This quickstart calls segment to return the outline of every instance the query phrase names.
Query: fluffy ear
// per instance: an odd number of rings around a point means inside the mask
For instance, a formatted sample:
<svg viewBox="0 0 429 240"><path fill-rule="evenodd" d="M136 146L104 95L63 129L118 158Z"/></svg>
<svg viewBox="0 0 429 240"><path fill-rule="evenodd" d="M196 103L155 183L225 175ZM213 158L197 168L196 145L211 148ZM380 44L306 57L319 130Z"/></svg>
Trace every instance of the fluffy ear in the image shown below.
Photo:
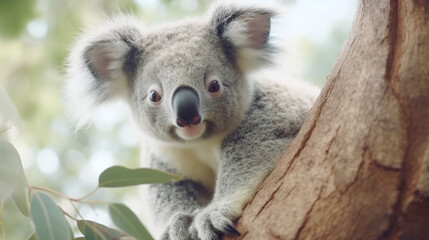
<svg viewBox="0 0 429 240"><path fill-rule="evenodd" d="M137 22L130 17L125 16L121 16L109 21L97 29L88 31L80 38L68 57L67 72L66 94L68 97L67 101L70 105L70 110L80 123L86 122L89 118L95 107L115 97L127 97L129 90L132 86L132 82L142 57L143 51L141 47L141 31Z"/></svg>
<svg viewBox="0 0 429 240"><path fill-rule="evenodd" d="M277 14L273 9L260 7L242 6L223 4L212 7L211 16L211 28L215 35L219 38L225 53L242 71L247 72L254 70L270 62L271 55L274 51L273 47L269 43L269 39L272 17Z"/></svg>

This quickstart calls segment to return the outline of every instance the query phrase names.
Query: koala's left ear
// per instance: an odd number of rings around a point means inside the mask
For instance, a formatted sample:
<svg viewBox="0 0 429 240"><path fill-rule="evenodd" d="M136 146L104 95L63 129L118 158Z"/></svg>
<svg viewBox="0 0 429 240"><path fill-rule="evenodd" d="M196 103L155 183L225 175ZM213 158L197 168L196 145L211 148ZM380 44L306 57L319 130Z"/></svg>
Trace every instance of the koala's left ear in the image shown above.
<svg viewBox="0 0 429 240"><path fill-rule="evenodd" d="M219 38L225 53L242 71L247 72L254 70L265 64L270 63L271 55L274 51L273 47L269 43L270 30L272 17L277 13L272 9L268 8L230 5L218 5L212 9L210 26L215 35Z"/></svg>
<svg viewBox="0 0 429 240"><path fill-rule="evenodd" d="M87 31L80 39L72 50L68 59L66 91L67 101L72 109L70 111L80 123L85 122L89 119L90 114L99 105L107 101L116 97L127 97L140 62L142 58L143 51L141 45L141 31L136 20L128 16L119 16L107 22L103 25L94 30Z"/></svg>

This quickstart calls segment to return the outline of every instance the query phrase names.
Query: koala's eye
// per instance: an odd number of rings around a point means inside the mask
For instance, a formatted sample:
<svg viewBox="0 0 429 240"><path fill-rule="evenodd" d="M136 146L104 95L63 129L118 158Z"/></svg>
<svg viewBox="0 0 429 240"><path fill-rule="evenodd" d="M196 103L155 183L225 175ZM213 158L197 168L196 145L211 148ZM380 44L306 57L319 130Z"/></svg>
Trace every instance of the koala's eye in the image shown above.
<svg viewBox="0 0 429 240"><path fill-rule="evenodd" d="M211 81L208 87L208 91L211 93L215 93L219 91L220 89L220 83L216 80L212 80L214 81Z"/></svg>
<svg viewBox="0 0 429 240"><path fill-rule="evenodd" d="M149 99L153 102L159 102L161 99L161 97L159 93L154 90L151 90L149 94Z"/></svg>
<svg viewBox="0 0 429 240"><path fill-rule="evenodd" d="M207 81L206 86L207 92L210 97L215 98L219 97L221 95L223 88L221 81L214 77L210 77L210 79L211 80Z"/></svg>

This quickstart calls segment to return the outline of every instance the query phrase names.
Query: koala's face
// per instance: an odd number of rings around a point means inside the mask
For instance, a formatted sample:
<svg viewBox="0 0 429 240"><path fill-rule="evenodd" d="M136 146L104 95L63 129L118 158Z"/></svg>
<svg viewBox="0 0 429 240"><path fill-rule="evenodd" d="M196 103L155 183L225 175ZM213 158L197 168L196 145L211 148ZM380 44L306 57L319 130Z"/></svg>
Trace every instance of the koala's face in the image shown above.
<svg viewBox="0 0 429 240"><path fill-rule="evenodd" d="M244 111L247 107L249 95L248 82L244 80L233 64L227 59L219 42L213 40L213 36L205 26L191 24L175 28L163 29L152 34L150 42L144 42L142 47L148 52L143 55L143 62L140 66L133 82L131 103L135 117L143 130L155 137L168 141L188 141L208 138L218 134L227 134L243 120Z"/></svg>
<svg viewBox="0 0 429 240"><path fill-rule="evenodd" d="M226 135L238 126L243 119L250 102L250 84L243 76L265 61L270 51L267 41L270 27L270 18L273 13L265 9L222 7L215 8L209 17L174 25L150 32L142 31L134 20L124 17L111 22L97 32L88 34L75 48L70 57L70 66L69 70L70 80L68 84L69 93L77 101L86 102L82 107L90 111L92 107L114 96L122 96L129 102L135 117L143 132L162 141L173 142L184 142L205 139L218 135Z"/></svg>

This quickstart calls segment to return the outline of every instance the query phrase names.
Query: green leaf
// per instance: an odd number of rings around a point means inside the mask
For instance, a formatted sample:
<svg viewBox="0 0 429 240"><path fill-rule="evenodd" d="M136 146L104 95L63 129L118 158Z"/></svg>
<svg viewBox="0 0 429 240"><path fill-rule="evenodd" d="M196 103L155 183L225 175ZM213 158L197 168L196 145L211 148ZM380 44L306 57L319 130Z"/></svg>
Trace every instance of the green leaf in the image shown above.
<svg viewBox="0 0 429 240"><path fill-rule="evenodd" d="M143 225L135 214L128 207L123 204L118 203L114 204L112 202L109 206L109 211L111 216L114 223L125 232L139 239L152 240L153 238Z"/></svg>
<svg viewBox="0 0 429 240"><path fill-rule="evenodd" d="M37 234L33 233L28 240L37 240L36 235Z"/></svg>
<svg viewBox="0 0 429 240"><path fill-rule="evenodd" d="M54 202L47 194L40 192L33 192L31 198L31 213L34 224L35 225L37 238L41 240L59 240L57 239L66 240L71 240L72 236L71 229L66 220L65 217L59 208Z"/></svg>
<svg viewBox="0 0 429 240"><path fill-rule="evenodd" d="M79 220L77 223L78 227L81 232L85 237L86 240L116 240L121 238L122 237L126 236L126 235L116 230L95 222L87 220Z"/></svg>
<svg viewBox="0 0 429 240"><path fill-rule="evenodd" d="M27 181L21 161L19 161L18 180L16 184L15 189L12 195L16 205L21 213L25 216L30 217L30 210L29 195L29 191L27 185Z"/></svg>
<svg viewBox="0 0 429 240"><path fill-rule="evenodd" d="M20 167L20 158L16 150L13 145L8 142L0 140L0 202L2 202L10 197L14 191L19 178L18 178Z"/></svg>
<svg viewBox="0 0 429 240"><path fill-rule="evenodd" d="M73 239L75 240L86 240L86 238L84 237L79 237L77 238Z"/></svg>
<svg viewBox="0 0 429 240"><path fill-rule="evenodd" d="M1 102L0 109L0 139L8 139L9 136L10 138L11 133L18 133L21 125L21 121L18 112L6 90L1 87L3 86L0 86L0 104Z"/></svg>
<svg viewBox="0 0 429 240"><path fill-rule="evenodd" d="M12 195L17 207L23 215L28 217L30 216L29 199L28 193L27 182L19 155L13 145L8 142L2 141L0 139L0 154L1 158L0 167L0 201L4 200Z"/></svg>
<svg viewBox="0 0 429 240"><path fill-rule="evenodd" d="M16 186L15 192L12 195L16 205L20 212L25 216L29 217L31 216L30 212L29 197L28 188L23 184L18 183Z"/></svg>
<svg viewBox="0 0 429 240"><path fill-rule="evenodd" d="M99 177L99 187L120 187L136 185L142 184L157 183L165 183L173 181L178 181L184 178L182 176L171 173L153 169L145 168L133 169L129 169L124 167L118 166L113 166L103 171Z"/></svg>

